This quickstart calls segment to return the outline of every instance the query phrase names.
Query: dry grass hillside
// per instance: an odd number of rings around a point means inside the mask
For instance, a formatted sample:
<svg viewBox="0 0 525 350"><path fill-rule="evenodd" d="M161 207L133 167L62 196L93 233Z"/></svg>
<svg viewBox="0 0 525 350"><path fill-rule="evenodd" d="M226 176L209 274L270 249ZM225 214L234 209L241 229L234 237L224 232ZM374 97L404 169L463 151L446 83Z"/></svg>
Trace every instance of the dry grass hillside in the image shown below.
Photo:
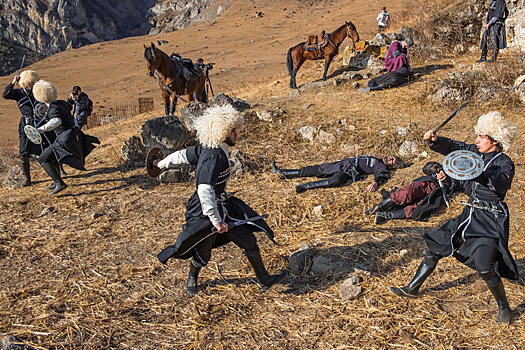
<svg viewBox="0 0 525 350"><path fill-rule="evenodd" d="M197 296L189 297L185 291L188 261L171 261L161 266L155 256L163 247L174 242L183 225L186 201L195 189L193 179L177 184L162 184L146 175L144 168L127 168L120 156L120 147L148 119L162 115L164 110L88 130L103 142L87 159L87 173L68 168L67 189L52 198L44 189L51 182L36 163L31 164L35 183L24 189L0 188L0 334L14 335L36 349L487 349L521 349L525 344L525 291L521 282L504 281L515 321L509 326L498 326L493 320L498 307L478 274L452 259L443 259L417 299L405 300L390 294L386 287L406 285L420 262L425 246L421 235L461 212L464 195L453 197L450 209L438 213L427 222L396 221L377 226L362 211L380 200L380 194L365 191L372 179L335 189L319 189L297 194L293 189L302 179L286 180L271 173L270 163L273 158L285 169L355 156L344 150L356 145L359 154L381 156L396 153L403 140L416 141L419 153L426 151L430 158L414 156L383 188L401 187L422 175L421 168L429 160L442 160L422 142L423 133L439 124L459 106L434 105L425 98L437 83L452 71L472 66L474 53L458 57L445 53L430 61L420 51L411 62L422 77L395 90L361 94L348 83L308 88L290 97L283 56L290 43L301 41L289 28L305 28L310 18L312 30L335 27L344 20L352 20L365 39L372 37L380 2L296 2L283 4L265 1L235 3L222 19L242 25L220 34L221 20L213 27L204 26L164 35L171 44L183 40L184 35L194 35L193 48L206 46L204 36L222 35L230 41L224 52L235 51L230 72L220 65L220 57L204 56L206 61L217 62L216 90L245 99L252 107L279 107L288 113L271 124L250 116L236 146L248 156L251 171L231 178L227 187L261 214L265 212L281 246L274 246L262 235L257 235L265 263L272 273L287 268L289 255L302 243L309 243L319 256L341 259L347 266L357 263L371 267L371 273L357 272L362 290L358 299L342 302L338 290L348 274L290 274L284 283L264 292L254 283L255 275L239 248L231 244L215 250L210 264L202 270ZM82 59L82 70L99 74L106 64L106 90L87 76L78 81L99 103L120 104L145 96L158 96L157 86L145 73L141 42L157 38L135 38L75 50L54 56L34 65L44 78L56 82L62 95L67 93L77 72L75 62ZM442 130L442 135L474 143L473 127L478 117L487 110L499 110L519 129L510 155L516 165L516 177L506 199L510 209L510 247L522 276L525 272L524 195L524 130L521 123L525 108L510 90L494 102L472 102ZM523 71L522 57L506 52L498 63L485 68L501 86L511 85L515 76ZM300 140L296 131L307 124L336 135L336 142L328 145ZM243 23L271 18L273 28L246 27L268 40L260 49L248 51L250 40ZM321 78L323 67L312 62L300 70L298 86ZM14 137L16 130L15 106L4 101L2 107L5 129ZM0 168L3 177L16 160L12 144L2 148ZM338 59L328 73L332 77L345 70ZM201 55L200 50L178 44L193 58ZM403 1L389 5L393 14L406 8ZM280 46L273 59L260 55ZM313 215L313 207L323 205L323 216ZM260 19L249 18L256 9L266 14ZM118 52L134 53L121 56L126 62L115 64ZM408 129L406 136L397 134L397 126ZM97 54L101 52L114 58L110 61ZM246 50L241 50L240 38L245 39ZM368 29L360 31L361 21Z"/></svg>

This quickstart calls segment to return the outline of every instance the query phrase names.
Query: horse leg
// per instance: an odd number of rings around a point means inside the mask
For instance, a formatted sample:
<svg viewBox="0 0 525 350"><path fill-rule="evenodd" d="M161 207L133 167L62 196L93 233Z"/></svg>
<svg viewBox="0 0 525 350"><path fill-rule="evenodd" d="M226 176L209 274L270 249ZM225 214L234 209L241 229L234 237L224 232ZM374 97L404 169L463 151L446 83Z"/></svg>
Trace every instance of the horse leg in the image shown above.
<svg viewBox="0 0 525 350"><path fill-rule="evenodd" d="M173 94L170 108L170 114L168 115L175 115L176 103L177 103L177 99Z"/></svg>
<svg viewBox="0 0 525 350"><path fill-rule="evenodd" d="M297 72L306 60L304 57L301 57L296 67L294 66L292 73L293 73L292 75L291 84L294 86L290 86L294 89L297 89L296 82L296 76Z"/></svg>
<svg viewBox="0 0 525 350"><path fill-rule="evenodd" d="M325 58L325 67L323 77L323 81L326 81L326 78L327 72L331 62L331 58L332 57L328 56L326 57Z"/></svg>

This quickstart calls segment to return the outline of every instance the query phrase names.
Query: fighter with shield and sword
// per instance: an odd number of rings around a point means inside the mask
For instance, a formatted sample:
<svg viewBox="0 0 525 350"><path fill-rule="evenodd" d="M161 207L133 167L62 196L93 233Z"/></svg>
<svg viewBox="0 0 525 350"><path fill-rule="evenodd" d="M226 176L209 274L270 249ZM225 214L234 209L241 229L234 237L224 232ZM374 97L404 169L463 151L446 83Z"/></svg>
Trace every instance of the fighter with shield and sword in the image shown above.
<svg viewBox="0 0 525 350"><path fill-rule="evenodd" d="M423 283L432 274L440 258L453 256L459 261L478 272L487 285L496 300L499 310L495 319L497 323L509 324L511 320L511 311L501 277L515 280L519 279L517 266L508 248L509 232L509 211L504 199L511 186L515 171L514 163L504 152L508 152L516 129L498 112L489 112L480 117L475 128L477 136L475 144L469 144L438 136L434 130L429 131L424 135L431 149L446 156L443 163L443 167L447 175L463 182L463 190L470 197L467 203L460 203L466 206L459 216L450 220L436 230L425 233L424 238L428 246L428 250L415 275L409 284L401 288L389 287L390 291L399 296L406 297L415 297Z"/></svg>
<svg viewBox="0 0 525 350"><path fill-rule="evenodd" d="M155 148L149 152L147 159L148 175L153 176L159 175L161 169L167 169L172 164L189 164L196 165L196 190L188 201L185 217L186 221L175 243L162 250L157 256L161 263L166 263L170 258L191 259L186 291L191 296L197 292L198 275L202 267L206 266L211 258L212 249L231 242L243 249L263 289L268 288L284 279L287 271L271 276L264 267L256 238L252 232L263 231L273 241L274 233L264 220L265 215L260 216L243 201L226 192L226 186L230 175L229 154L229 147L235 145L238 135L238 131L244 123L243 117L230 105L210 107L194 124L197 131L198 146L192 146L168 155L164 160Z"/></svg>

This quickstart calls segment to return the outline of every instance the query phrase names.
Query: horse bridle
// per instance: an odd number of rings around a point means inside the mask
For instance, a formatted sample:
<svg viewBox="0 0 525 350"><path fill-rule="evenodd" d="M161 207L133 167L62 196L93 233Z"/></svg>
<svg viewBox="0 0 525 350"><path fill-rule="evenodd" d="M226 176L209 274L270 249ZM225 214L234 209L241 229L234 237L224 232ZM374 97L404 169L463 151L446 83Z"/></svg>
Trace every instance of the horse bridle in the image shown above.
<svg viewBox="0 0 525 350"><path fill-rule="evenodd" d="M356 47L354 38L353 37L349 35L351 29L350 28L350 24L345 22L345 23L347 27L347 37L351 37L351 38L353 42L353 46L352 49L354 53L356 51Z"/></svg>

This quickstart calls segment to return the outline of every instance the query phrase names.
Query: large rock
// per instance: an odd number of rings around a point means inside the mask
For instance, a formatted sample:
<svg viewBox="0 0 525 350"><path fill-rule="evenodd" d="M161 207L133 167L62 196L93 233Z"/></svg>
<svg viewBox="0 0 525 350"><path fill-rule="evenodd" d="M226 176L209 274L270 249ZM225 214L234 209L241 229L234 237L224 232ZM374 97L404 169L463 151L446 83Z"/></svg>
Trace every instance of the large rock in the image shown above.
<svg viewBox="0 0 525 350"><path fill-rule="evenodd" d="M211 106L215 106L232 105L232 107L234 103L232 98L231 98L227 95L221 92L213 97L210 101L209 104Z"/></svg>
<svg viewBox="0 0 525 350"><path fill-rule="evenodd" d="M508 41L508 46L525 52L525 8L523 8L523 2L520 8L516 8L516 11L508 17L506 21L506 25Z"/></svg>
<svg viewBox="0 0 525 350"><path fill-rule="evenodd" d="M340 297L344 303L345 302L356 298L360 295L362 290L360 285L359 287L359 277L355 276L352 276L344 281L341 285L339 289Z"/></svg>
<svg viewBox="0 0 525 350"><path fill-rule="evenodd" d="M203 115L203 114L208 107L206 104L196 101L194 101L182 107L181 112L180 120L188 131L195 132L194 122Z"/></svg>
<svg viewBox="0 0 525 350"><path fill-rule="evenodd" d="M352 67L358 69L363 69L367 67L369 59L372 55L372 53L365 51L352 52L350 47L347 47L344 52L343 57L343 64L349 67Z"/></svg>
<svg viewBox="0 0 525 350"><path fill-rule="evenodd" d="M263 121L270 122L275 122L278 118L282 117L284 113L287 113L281 109L277 107L278 108L264 109L260 109L256 111L257 118Z"/></svg>
<svg viewBox="0 0 525 350"><path fill-rule="evenodd" d="M315 128L311 126L304 126L299 129L299 134L301 138L306 140L313 141L314 137L314 135L316 132L316 128Z"/></svg>
<svg viewBox="0 0 525 350"><path fill-rule="evenodd" d="M137 136L131 136L128 140L123 143L121 150L121 155L124 160L132 162L141 162L145 161L148 152L141 139Z"/></svg>
<svg viewBox="0 0 525 350"><path fill-rule="evenodd" d="M475 89L485 82L487 78L484 73L480 72L464 71L455 71L450 73L449 78L443 79L435 86L433 93L427 96L428 99L436 103L446 104L450 104L467 99L473 87Z"/></svg>
<svg viewBox="0 0 525 350"><path fill-rule="evenodd" d="M302 243L296 251L292 253L289 259L289 268L292 273L299 274L303 272L307 266L309 266L315 255L315 249L311 247L307 243Z"/></svg>
<svg viewBox="0 0 525 350"><path fill-rule="evenodd" d="M501 95L501 90L500 88L496 86L488 85L489 86L484 86L480 88L476 96L476 101L479 102L494 102L500 99Z"/></svg>
<svg viewBox="0 0 525 350"><path fill-rule="evenodd" d="M157 147L162 151L165 156L180 149L189 141L189 138L186 129L176 116L166 116L164 117L155 118L145 122L141 129L141 137L147 149L151 149Z"/></svg>
<svg viewBox="0 0 525 350"><path fill-rule="evenodd" d="M353 267L346 265L340 258L319 256L314 259L311 269L312 273L316 275L320 275L330 273L337 273L335 274L344 273L350 273L353 269Z"/></svg>
<svg viewBox="0 0 525 350"><path fill-rule="evenodd" d="M399 149L399 155L402 156L410 156L418 153L417 150L417 145L415 142L411 141L405 140L401 145Z"/></svg>

